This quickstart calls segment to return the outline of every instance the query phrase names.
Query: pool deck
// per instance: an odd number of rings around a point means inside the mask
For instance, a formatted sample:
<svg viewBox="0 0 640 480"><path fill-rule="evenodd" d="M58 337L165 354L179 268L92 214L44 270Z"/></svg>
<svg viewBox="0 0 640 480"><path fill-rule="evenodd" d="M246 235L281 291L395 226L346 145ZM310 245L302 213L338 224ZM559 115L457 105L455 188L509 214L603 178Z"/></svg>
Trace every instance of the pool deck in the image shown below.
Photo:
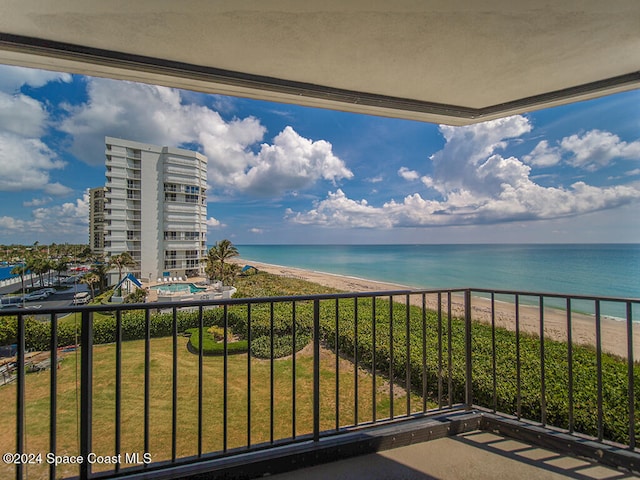
<svg viewBox="0 0 640 480"><path fill-rule="evenodd" d="M200 287L199 284L203 284L208 280L201 277L190 277L186 279L167 282L159 282L155 281L149 282L143 282L143 287L148 290L147 302L168 301L173 301L182 299L186 300L190 298L199 299L194 296L203 295L208 299L225 298L225 294L229 288L233 289L232 295L235 291L234 287L224 286L222 290L214 289L208 285ZM196 292L177 292L162 293L161 289L155 288L164 286L167 287L177 284L193 285L199 288L203 288L203 290Z"/></svg>
<svg viewBox="0 0 640 480"><path fill-rule="evenodd" d="M146 282L142 282L144 288L148 289L147 302L158 302L158 290L152 287L165 286L169 286L167 285L177 283L186 284L192 284L196 285L206 281L206 279L202 277L190 277L187 279L180 280L173 282L160 282L156 281Z"/></svg>

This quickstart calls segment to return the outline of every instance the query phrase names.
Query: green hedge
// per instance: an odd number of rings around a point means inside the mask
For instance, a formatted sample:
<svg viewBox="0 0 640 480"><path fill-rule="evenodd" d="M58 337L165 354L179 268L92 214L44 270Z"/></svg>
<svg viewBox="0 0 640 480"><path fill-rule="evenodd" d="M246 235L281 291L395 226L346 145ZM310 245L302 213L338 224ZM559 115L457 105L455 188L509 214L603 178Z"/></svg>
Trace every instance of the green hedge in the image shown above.
<svg viewBox="0 0 640 480"><path fill-rule="evenodd" d="M51 328L49 322L42 322L26 315L24 319L25 329L25 345L27 349L40 350L49 350L51 341ZM121 319L122 340L128 340L144 339L146 335L146 321L144 311L134 310L123 312ZM93 338L94 344L113 343L116 339L116 319L115 314L94 314L93 329ZM79 313L75 321L72 317L58 322L58 347L75 344L80 337L81 331L81 323ZM173 313L157 313L149 315L149 329L151 338L170 336L173 331ZM17 340L17 317L11 316L0 318L0 345L6 345L15 344ZM180 334L190 328L196 328L199 324L199 313L195 311L179 311L176 318L177 324L177 330ZM222 325L224 321L224 313L222 308L204 310L203 315L203 323L206 328L215 325ZM233 312L229 312L227 316L229 324L240 323Z"/></svg>
<svg viewBox="0 0 640 480"><path fill-rule="evenodd" d="M426 312L426 378L428 396L437 399L439 383L439 371L445 377L443 386L444 402L463 402L465 398L465 328L463 319L452 318L450 333L446 317L439 323L435 312ZM378 299L376 303L376 345L375 368L387 376L392 368L395 380L404 386L406 376L407 356L407 337L406 333L407 311L404 304L393 303L393 319L389 319L389 300ZM603 422L604 438L628 444L628 372L626 360L602 353L603 396ZM573 345L574 427L576 431L597 436L597 385L596 354L594 349ZM568 348L565 342L544 340L546 423L568 429ZM535 336L520 334L519 340L520 358L520 413L523 418L541 421L541 379L540 340ZM516 341L516 333L503 329L496 329L497 411L516 415L518 398ZM472 369L474 404L493 408L492 341L492 330L490 326L474 322L472 326ZM409 310L409 369L411 386L419 395L422 391L422 334L423 314L420 308L411 306ZM373 327L371 319L372 299L359 299L358 304L358 323L357 348L359 365L371 368L373 357ZM339 301L338 351L353 358L356 341L354 315L354 300ZM336 343L335 306L324 302L321 306L321 333L323 341L333 349ZM448 393L448 348L451 336L451 351L452 391ZM640 386L640 364L636 363L633 372L635 384ZM442 363L439 362L438 335L439 328L442 335ZM640 412L640 395L635 396L635 410ZM636 437L640 436L640 422L636 421ZM389 329L393 329L393 346L389 341ZM391 366L391 351L394 360Z"/></svg>
<svg viewBox="0 0 640 480"><path fill-rule="evenodd" d="M261 336L251 340L251 353L254 357L266 359L271 359L271 336ZM290 335L282 335L280 336L274 336L273 354L273 358L280 358L293 354L293 337ZM296 334L296 352L300 350L310 343L312 337L308 334Z"/></svg>

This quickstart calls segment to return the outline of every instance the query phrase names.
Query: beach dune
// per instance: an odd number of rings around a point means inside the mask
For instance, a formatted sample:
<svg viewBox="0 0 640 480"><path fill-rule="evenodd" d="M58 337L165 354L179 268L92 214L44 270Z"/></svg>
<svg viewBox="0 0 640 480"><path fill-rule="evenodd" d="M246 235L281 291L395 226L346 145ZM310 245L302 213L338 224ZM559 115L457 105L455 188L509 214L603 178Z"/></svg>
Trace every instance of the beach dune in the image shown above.
<svg viewBox="0 0 640 480"><path fill-rule="evenodd" d="M239 259L233 259L240 264L250 264L259 270L281 276L300 279L347 292L366 292L404 290L414 290L411 287L359 278ZM624 358L628 358L628 335L626 322L604 317L601 320L601 341L602 351ZM571 325L572 343L580 345L596 346L596 324L594 316L571 312ZM567 316L565 310L544 307L544 338L560 341L567 341ZM519 331L536 335L540 335L540 313L538 307L519 304ZM495 301L494 318L496 326L515 331L516 325L515 304ZM473 296L471 303L471 311L472 319L486 323L492 323L491 304L490 299ZM636 362L640 361L640 324L634 321L632 334L634 358ZM461 295L451 295L451 310L453 315L460 316L464 315L464 302ZM427 295L427 308L437 309L437 295ZM447 296L442 295L443 312L448 311ZM421 305L422 299L414 296L411 301L417 305Z"/></svg>

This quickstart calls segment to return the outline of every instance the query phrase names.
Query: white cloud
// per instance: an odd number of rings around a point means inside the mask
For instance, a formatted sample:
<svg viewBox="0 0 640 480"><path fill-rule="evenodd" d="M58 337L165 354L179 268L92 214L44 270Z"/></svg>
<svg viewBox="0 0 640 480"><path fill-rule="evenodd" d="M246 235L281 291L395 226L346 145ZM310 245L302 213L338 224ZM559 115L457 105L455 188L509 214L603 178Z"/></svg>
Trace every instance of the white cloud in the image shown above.
<svg viewBox="0 0 640 480"><path fill-rule="evenodd" d="M291 190L301 189L321 179L335 182L341 179L353 177L353 173L345 166L344 162L333 154L331 144L325 140L312 141L300 136L292 127L288 126L275 138L273 145L263 144L252 165L247 172L238 172L236 184L246 191L250 191L255 194L268 196Z"/></svg>
<svg viewBox="0 0 640 480"><path fill-rule="evenodd" d="M438 189L437 185L432 176L425 176L420 177L420 181L428 188Z"/></svg>
<svg viewBox="0 0 640 480"><path fill-rule="evenodd" d="M213 217L209 217L206 222L207 226L210 228L219 228L226 227L226 225L221 223L220 221Z"/></svg>
<svg viewBox="0 0 640 480"><path fill-rule="evenodd" d="M561 160L562 156L560 148L556 147L550 147L547 140L541 140L531 153L523 157L523 161L528 164L539 167L550 167L558 164Z"/></svg>
<svg viewBox="0 0 640 480"><path fill-rule="evenodd" d="M56 153L40 139L49 127L49 115L44 105L35 99L18 91L22 85L40 87L51 81L71 81L71 75L67 74L0 65L0 191L42 190L52 195L61 195L70 193L70 189L62 184L50 181L50 171L64 168L65 162L59 160Z"/></svg>
<svg viewBox="0 0 640 480"><path fill-rule="evenodd" d="M515 138L529 132L532 128L529 122L524 116L513 116L501 119L463 127L440 126L440 130L446 140L445 147L430 158L433 164L433 177L441 190L448 191L463 188L478 193L496 190L495 181L491 182L491 178L485 175L481 179L478 174L478 167L497 151L505 148L507 139Z"/></svg>
<svg viewBox="0 0 640 480"><path fill-rule="evenodd" d="M49 197L44 197L46 198L35 198L29 201L27 201L23 202L23 206L28 207L39 207L47 204L51 202L53 198Z"/></svg>
<svg viewBox="0 0 640 480"><path fill-rule="evenodd" d="M399 176L408 181L414 181L421 177L420 176L418 172L414 170L410 170L406 167L402 166L397 172Z"/></svg>
<svg viewBox="0 0 640 480"><path fill-rule="evenodd" d="M286 211L286 217L295 223L359 228L389 228L393 226L393 221L389 218L385 218L383 209L370 206L366 200L357 201L348 198L340 188L335 192L329 192L327 199L317 203L315 208L305 213L296 213L289 209Z"/></svg>
<svg viewBox="0 0 640 480"><path fill-rule="evenodd" d="M623 141L615 134L598 130L592 130L582 135L573 135L563 138L560 143L563 149L572 153L573 157L568 161L571 165L585 169L589 171L594 171L609 164L614 158L631 159L640 160L640 141L636 141L629 143Z"/></svg>
<svg viewBox="0 0 640 480"><path fill-rule="evenodd" d="M6 216L2 216L0 219L0 226L5 234L9 234L19 232L23 232L25 229L25 221L12 217Z"/></svg>
<svg viewBox="0 0 640 480"><path fill-rule="evenodd" d="M48 115L42 104L38 101L26 95L21 94L11 95L0 92L0 129L24 137L38 137L43 134L47 121Z"/></svg>
<svg viewBox="0 0 640 480"><path fill-rule="evenodd" d="M72 78L71 74L57 72L4 65L0 65L0 91L11 93L15 93L24 85L29 85L36 88L43 86L47 83L54 81L71 82Z"/></svg>
<svg viewBox="0 0 640 480"><path fill-rule="evenodd" d="M579 182L566 189L541 187L532 183L523 188L506 187L498 197L480 199L465 191L454 191L446 201L427 200L417 193L405 197L402 202L390 201L379 207L372 206L365 200L358 201L350 199L339 189L335 192L329 192L327 198L317 203L312 210L305 212L287 211L286 218L294 223L349 228L375 228L452 226L563 218L621 206L640 200L640 189L628 186L619 186L607 188L593 187Z"/></svg>
<svg viewBox="0 0 640 480"><path fill-rule="evenodd" d="M262 144L256 154L252 149L265 137L266 129L255 117L225 121L216 111L204 106L185 103L180 91L164 87L101 79L87 79L88 102L78 106L66 106L68 117L60 123L59 129L73 136L72 152L80 159L92 165L103 164L104 135L163 145L199 144L208 159L208 181L215 187L261 195L275 195L306 187L321 179L334 182L344 178L351 178L352 174L341 160L333 154L331 144L323 140L314 141L301 137L289 126L276 136L272 144Z"/></svg>
<svg viewBox="0 0 640 480"><path fill-rule="evenodd" d="M248 231L251 233L258 234L263 234L264 232L264 230L260 228L252 228Z"/></svg>
<svg viewBox="0 0 640 480"><path fill-rule="evenodd" d="M70 193L70 189L58 183L50 183L49 171L64 168L65 162L58 159L56 154L45 144L41 140L33 138L24 138L10 132L0 132L0 191L43 190L50 194L57 195Z"/></svg>
<svg viewBox="0 0 640 480"><path fill-rule="evenodd" d="M434 175L419 178L424 185L439 192L441 199L426 199L418 193L407 195L401 202L389 201L380 206L372 206L365 200L352 200L340 189L329 193L326 199L316 202L313 209L306 212L287 211L286 218L295 223L342 227L379 228L489 224L514 221L552 219L579 215L629 204L640 200L640 185L621 185L604 188L590 186L583 182L576 182L568 188L542 187L531 179L531 167L514 157L505 158L496 152L505 147L507 141L530 131L531 127L526 117L518 116L466 127L441 127L441 131L447 142L442 150L432 156ZM548 146L542 145L537 153L543 152Z"/></svg>
<svg viewBox="0 0 640 480"><path fill-rule="evenodd" d="M9 235L43 235L49 238L66 238L70 232L84 232L83 236L88 239L89 194L86 190L82 197L70 202L46 208L42 207L34 209L30 220L24 220L6 216L0 218L0 226Z"/></svg>

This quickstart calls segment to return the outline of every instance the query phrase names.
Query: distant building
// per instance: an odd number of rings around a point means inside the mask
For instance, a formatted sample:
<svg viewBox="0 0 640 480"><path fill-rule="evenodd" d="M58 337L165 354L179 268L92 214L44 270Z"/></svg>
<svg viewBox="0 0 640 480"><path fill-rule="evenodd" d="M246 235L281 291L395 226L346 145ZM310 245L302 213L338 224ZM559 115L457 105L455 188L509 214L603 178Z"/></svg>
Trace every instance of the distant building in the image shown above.
<svg viewBox="0 0 640 480"><path fill-rule="evenodd" d="M90 248L93 253L103 253L104 249L105 231L104 227L105 223L105 211L104 207L106 187L97 187L90 190L89 229L89 244Z"/></svg>
<svg viewBox="0 0 640 480"><path fill-rule="evenodd" d="M106 182L104 196L104 241L101 253L108 257L128 251L137 263L131 271L137 278L153 280L165 277L179 277L203 275L206 255L206 223L207 215L206 196L207 158L199 153L183 149L141 143L106 136ZM113 274L110 283L118 282ZM99 235L97 228L91 235ZM100 196L96 193L96 205Z"/></svg>

